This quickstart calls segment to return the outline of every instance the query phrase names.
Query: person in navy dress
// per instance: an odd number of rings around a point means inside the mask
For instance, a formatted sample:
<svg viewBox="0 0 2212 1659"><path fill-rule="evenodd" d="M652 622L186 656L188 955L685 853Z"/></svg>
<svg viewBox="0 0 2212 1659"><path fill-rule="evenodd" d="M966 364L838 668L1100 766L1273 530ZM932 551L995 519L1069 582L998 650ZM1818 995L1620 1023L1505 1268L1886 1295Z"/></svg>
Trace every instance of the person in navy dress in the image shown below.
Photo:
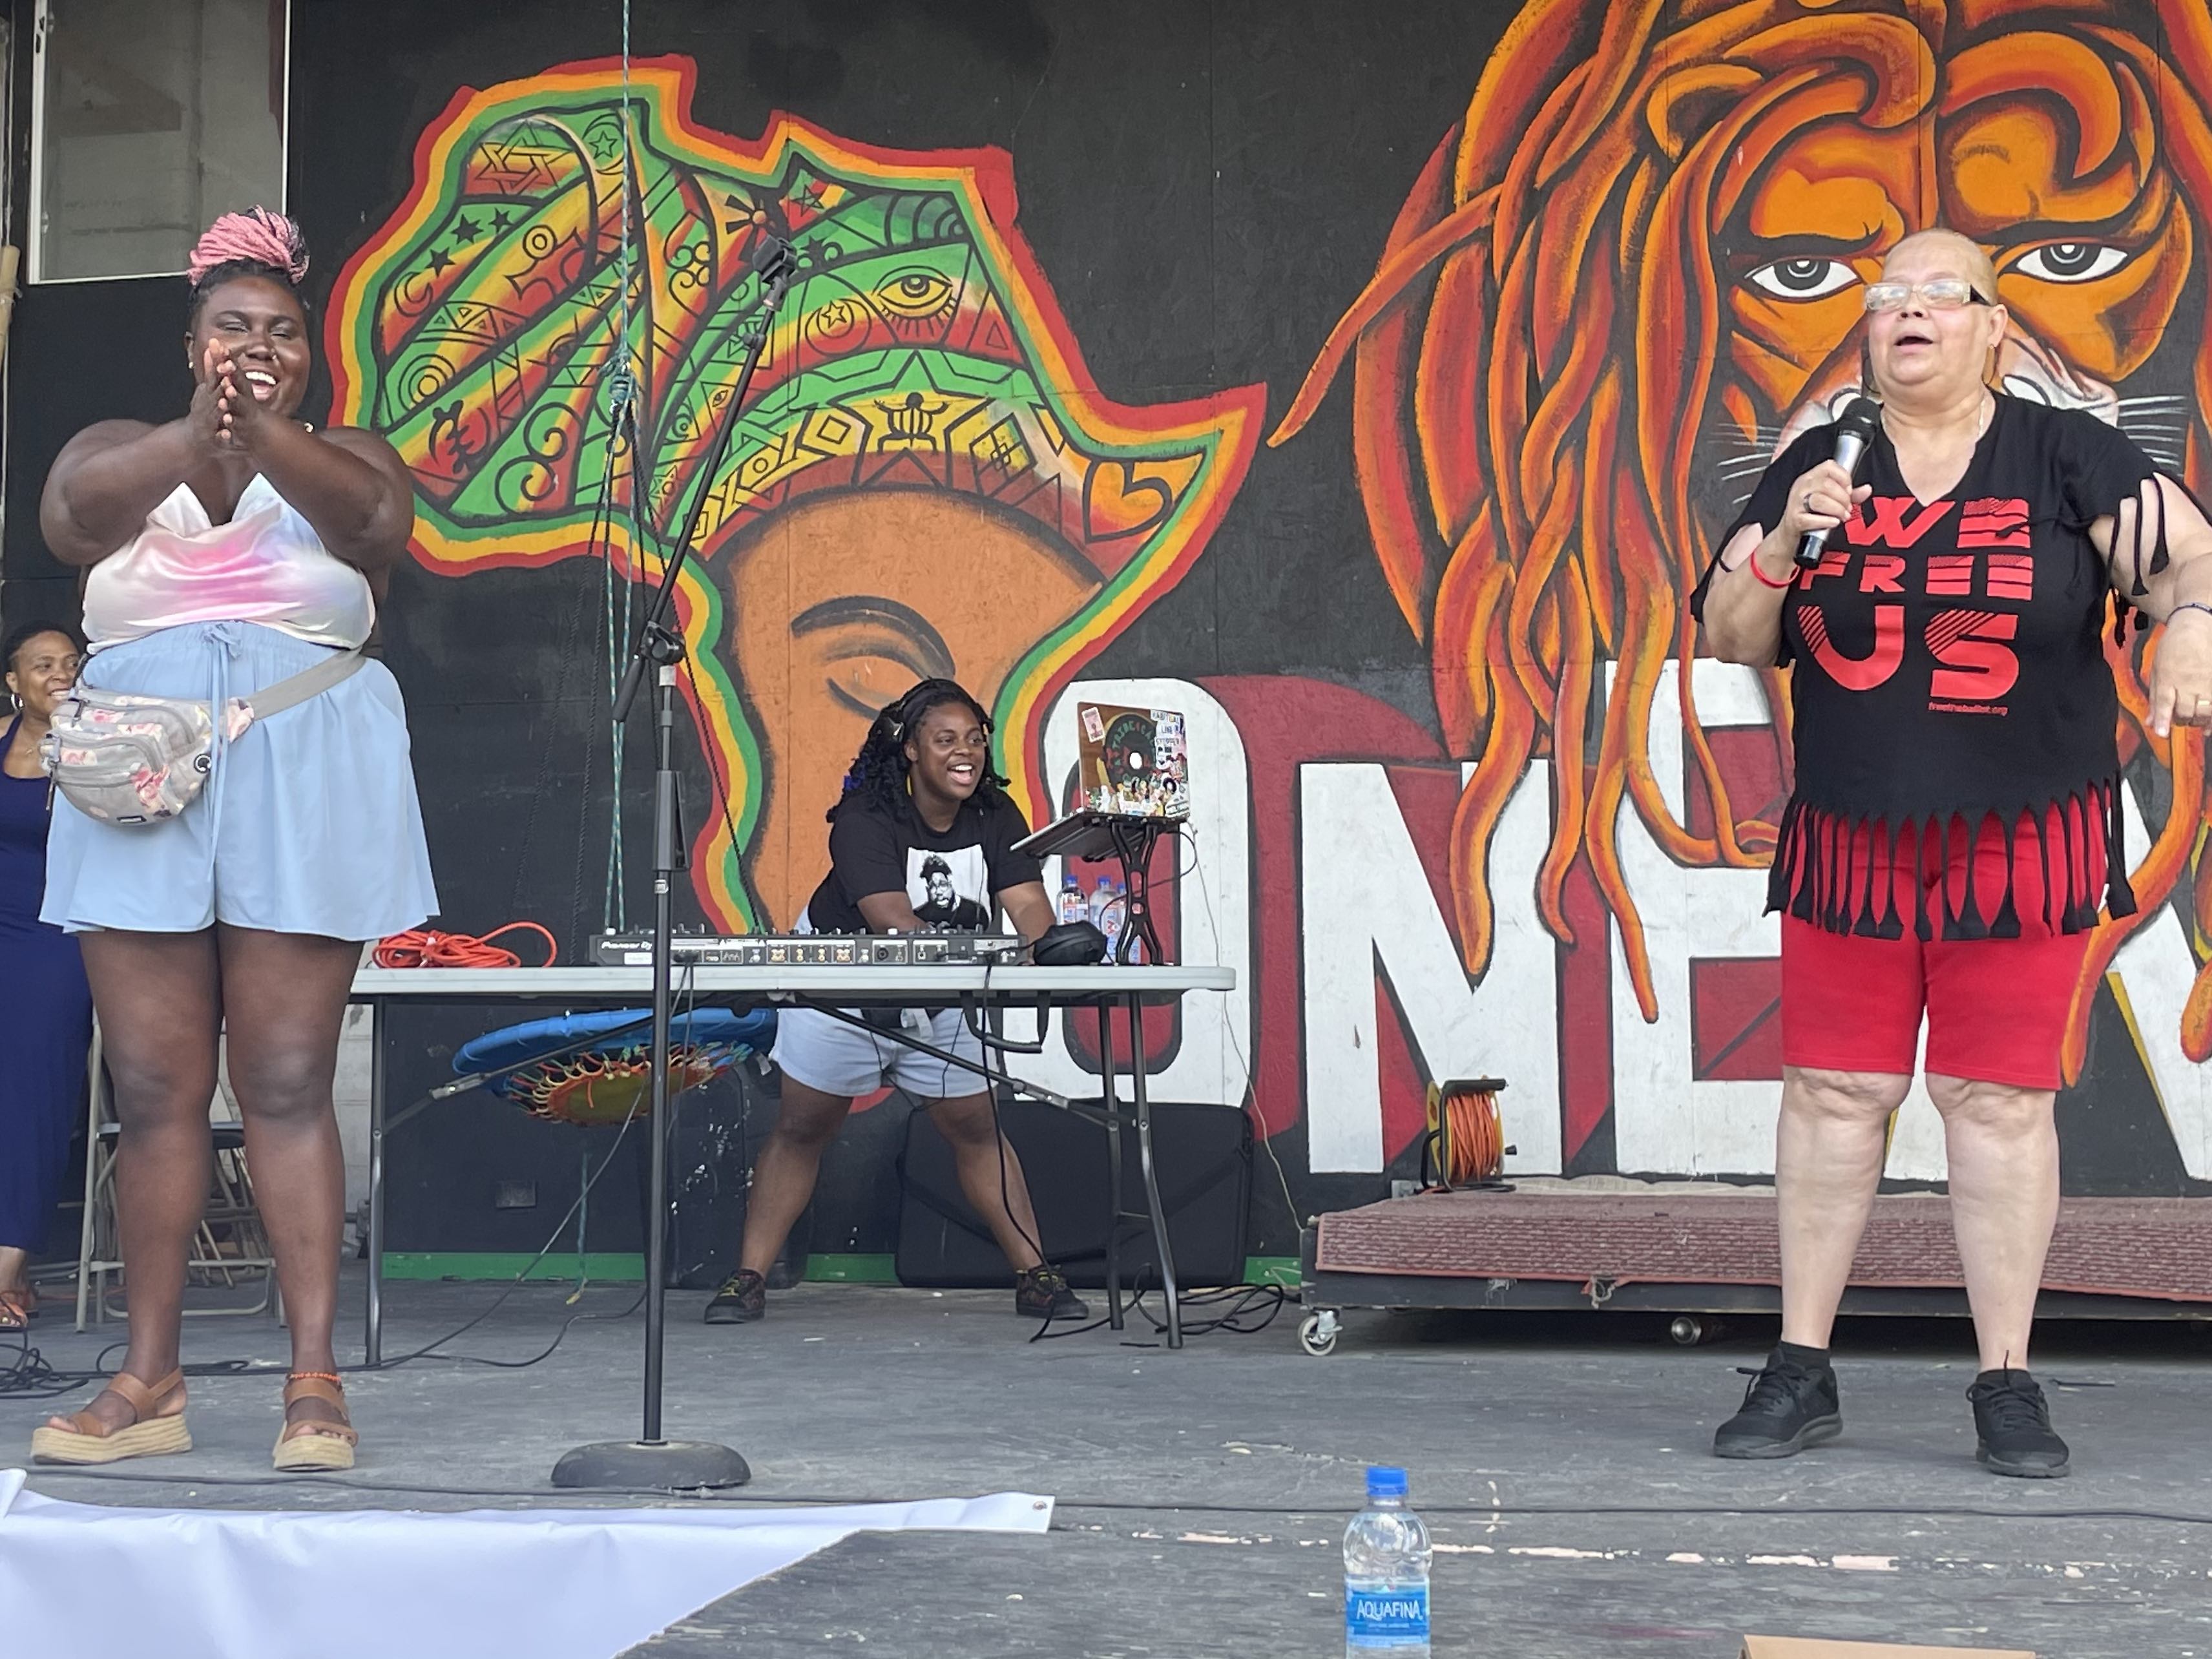
<svg viewBox="0 0 2212 1659"><path fill-rule="evenodd" d="M11 630L3 646L9 708L4 735L0 735L0 1053L8 1058L0 1069L0 1331L21 1330L35 1304L27 1273L29 1258L45 1247L70 1147L72 1126L82 1107L93 1006L76 941L62 930L39 921L45 880L50 788L39 753L55 706L74 684L82 653L74 636L57 625L36 623Z"/></svg>

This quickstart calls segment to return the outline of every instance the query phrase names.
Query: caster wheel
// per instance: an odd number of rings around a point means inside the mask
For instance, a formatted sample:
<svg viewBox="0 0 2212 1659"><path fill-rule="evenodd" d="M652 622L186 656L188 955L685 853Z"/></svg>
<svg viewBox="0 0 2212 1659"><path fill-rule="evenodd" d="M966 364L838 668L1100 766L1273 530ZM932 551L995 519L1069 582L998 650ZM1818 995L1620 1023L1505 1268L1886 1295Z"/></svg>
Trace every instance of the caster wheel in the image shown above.
<svg viewBox="0 0 2212 1659"><path fill-rule="evenodd" d="M1725 1325L1718 1319L1692 1316L1680 1316L1673 1320L1668 1328L1671 1340L1680 1346L1692 1346L1719 1340L1725 1333Z"/></svg>
<svg viewBox="0 0 2212 1659"><path fill-rule="evenodd" d="M1340 1330L1339 1317L1334 1310L1321 1310L1307 1314L1300 1324L1298 1336L1301 1346L1310 1356L1319 1358L1328 1356L1334 1349Z"/></svg>

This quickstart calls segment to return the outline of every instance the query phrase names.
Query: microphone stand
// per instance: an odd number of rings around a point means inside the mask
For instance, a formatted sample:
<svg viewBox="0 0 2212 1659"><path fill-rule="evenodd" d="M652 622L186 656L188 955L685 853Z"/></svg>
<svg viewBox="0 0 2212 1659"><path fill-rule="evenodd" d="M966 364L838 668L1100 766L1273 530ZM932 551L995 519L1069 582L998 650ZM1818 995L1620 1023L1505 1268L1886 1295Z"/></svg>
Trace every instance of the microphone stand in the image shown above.
<svg viewBox="0 0 2212 1659"><path fill-rule="evenodd" d="M672 957L672 899L675 876L684 866L673 748L676 673L686 653L682 635L670 623L675 586L693 545L707 491L720 471L778 308L799 268L790 243L772 237L753 263L762 291L761 307L717 441L644 623L614 705L615 722L625 722L651 664L656 683L652 1043L651 1047L650 1166L641 1435L635 1441L589 1443L564 1453L551 1474L554 1486L567 1488L676 1491L736 1486L749 1481L750 1470L738 1451L715 1443L665 1440L661 1424L664 1340ZM641 453L634 459L633 479L642 475Z"/></svg>

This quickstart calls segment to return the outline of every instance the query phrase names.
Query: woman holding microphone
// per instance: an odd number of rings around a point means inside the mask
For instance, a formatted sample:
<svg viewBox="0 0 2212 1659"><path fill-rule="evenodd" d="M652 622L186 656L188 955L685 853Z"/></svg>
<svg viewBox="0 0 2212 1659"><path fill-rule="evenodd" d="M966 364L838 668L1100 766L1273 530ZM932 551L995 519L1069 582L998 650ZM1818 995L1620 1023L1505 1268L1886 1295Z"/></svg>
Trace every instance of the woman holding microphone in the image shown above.
<svg viewBox="0 0 2212 1659"><path fill-rule="evenodd" d="M2008 323L1990 258L1965 236L1930 230L1899 241L1866 293L1866 365L1881 416L1856 484L1835 461L1835 428L1808 431L1769 466L1692 599L1711 651L1729 662L1790 666L1796 781L1778 841L1768 907L1782 913L1784 1085L1776 1155L1784 1304L1782 1341L1714 1443L1723 1458L1786 1457L1842 1431L1829 1334L1881 1172L1888 1121L1908 1092L1924 1014L1928 1090L1945 1126L1951 1207L1980 1357L1970 1394L1981 1462L2002 1475L2063 1475L2069 1455L2027 1364L2033 1310L2060 1194L2054 1101L2072 992L2099 913L2133 913L2123 847L2116 694L2100 638L2112 595L2161 629L2150 690L2151 729L2212 720L2212 532L2186 491L2123 434L2089 415L2004 396L1987 383ZM1816 569L1794 562L1802 538L1832 532Z"/></svg>

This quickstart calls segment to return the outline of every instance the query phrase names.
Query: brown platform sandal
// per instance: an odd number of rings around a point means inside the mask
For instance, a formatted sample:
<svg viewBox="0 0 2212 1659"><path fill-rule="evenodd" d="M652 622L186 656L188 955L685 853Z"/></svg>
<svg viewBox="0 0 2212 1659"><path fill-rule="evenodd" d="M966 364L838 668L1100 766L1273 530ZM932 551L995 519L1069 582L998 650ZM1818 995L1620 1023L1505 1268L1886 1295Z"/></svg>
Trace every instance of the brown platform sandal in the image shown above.
<svg viewBox="0 0 2212 1659"><path fill-rule="evenodd" d="M185 1419L185 1389L180 1369L149 1385L125 1372L111 1379L101 1392L115 1394L132 1408L134 1421L110 1431L87 1410L71 1415L68 1429L43 1425L33 1431L31 1444L34 1462L99 1466L135 1457L183 1453L193 1446Z"/></svg>
<svg viewBox="0 0 2212 1659"><path fill-rule="evenodd" d="M312 1472L349 1469L354 1467L357 1435L349 1421L332 1422L313 1419L286 1422L276 1441L272 1455L273 1467L280 1472ZM315 1372L289 1372L283 1395L286 1409L298 1399L313 1397L345 1411L343 1385L337 1374Z"/></svg>

